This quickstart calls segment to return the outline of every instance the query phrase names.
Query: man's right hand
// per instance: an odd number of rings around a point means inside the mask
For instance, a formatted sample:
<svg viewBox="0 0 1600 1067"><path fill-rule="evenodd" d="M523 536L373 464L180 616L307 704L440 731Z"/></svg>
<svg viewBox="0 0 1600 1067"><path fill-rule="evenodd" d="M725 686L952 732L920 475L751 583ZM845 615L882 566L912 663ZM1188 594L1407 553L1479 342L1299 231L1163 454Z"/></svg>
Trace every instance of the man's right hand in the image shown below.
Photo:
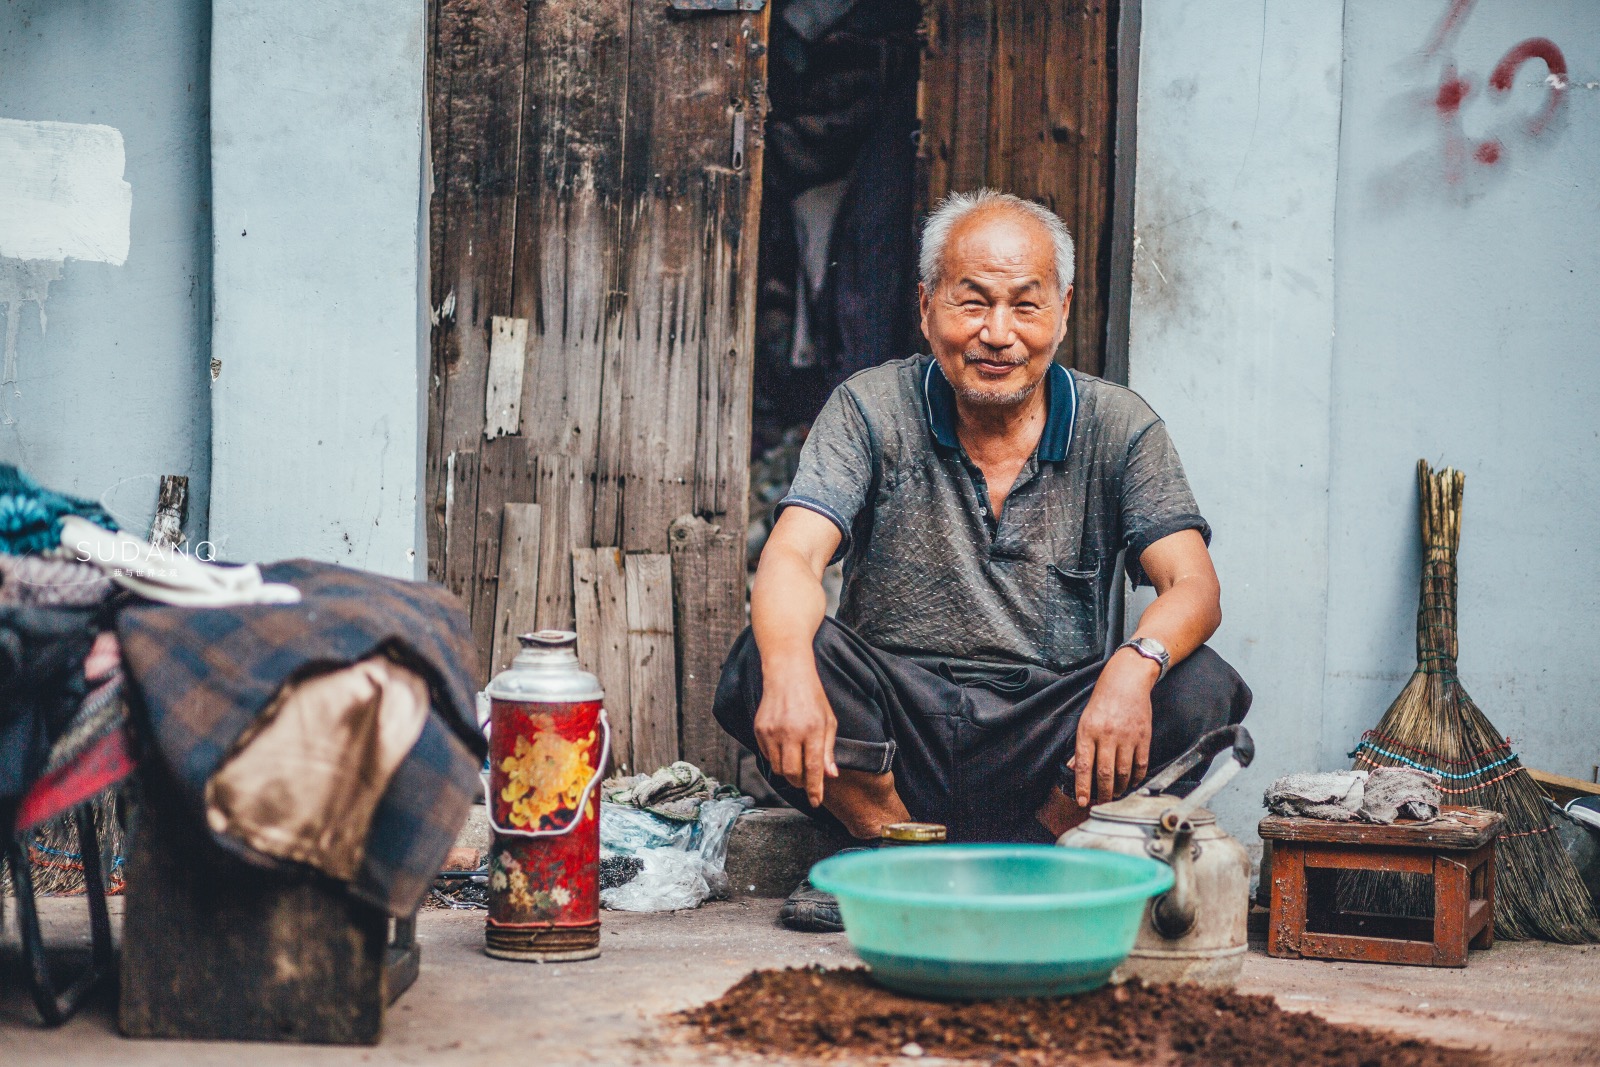
<svg viewBox="0 0 1600 1067"><path fill-rule="evenodd" d="M834 743L838 724L813 663L775 674L764 670L762 698L754 722L754 731L762 754L773 768L793 786L805 790L809 803L816 808L823 803L825 778L838 778L838 769L834 761Z"/></svg>

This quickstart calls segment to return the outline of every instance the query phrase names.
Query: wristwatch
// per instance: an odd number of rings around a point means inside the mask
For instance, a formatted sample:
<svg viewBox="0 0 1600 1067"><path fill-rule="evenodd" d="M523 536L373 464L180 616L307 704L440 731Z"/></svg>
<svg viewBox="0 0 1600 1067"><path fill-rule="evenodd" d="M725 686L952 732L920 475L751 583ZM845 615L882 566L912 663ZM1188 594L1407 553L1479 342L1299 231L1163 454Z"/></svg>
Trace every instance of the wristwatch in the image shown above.
<svg viewBox="0 0 1600 1067"><path fill-rule="evenodd" d="M1170 654L1164 645L1158 640L1148 637L1135 637L1123 643L1118 649L1129 648L1138 654L1159 664L1158 682L1164 677L1170 667Z"/></svg>

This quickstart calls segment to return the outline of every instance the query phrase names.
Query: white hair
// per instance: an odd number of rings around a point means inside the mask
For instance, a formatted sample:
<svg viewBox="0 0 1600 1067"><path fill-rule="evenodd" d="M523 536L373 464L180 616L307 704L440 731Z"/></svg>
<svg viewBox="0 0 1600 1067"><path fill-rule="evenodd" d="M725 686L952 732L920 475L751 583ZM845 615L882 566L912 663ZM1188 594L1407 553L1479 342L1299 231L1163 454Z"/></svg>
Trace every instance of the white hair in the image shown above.
<svg viewBox="0 0 1600 1067"><path fill-rule="evenodd" d="M1073 282L1075 262L1073 238L1062 219L1046 207L1010 194L987 188L981 188L971 192L950 194L943 199L928 216L923 226L919 265L920 281L931 293L942 280L945 250L949 234L958 222L977 211L993 208L1002 208L1038 222L1046 229L1053 244L1058 295L1062 295Z"/></svg>

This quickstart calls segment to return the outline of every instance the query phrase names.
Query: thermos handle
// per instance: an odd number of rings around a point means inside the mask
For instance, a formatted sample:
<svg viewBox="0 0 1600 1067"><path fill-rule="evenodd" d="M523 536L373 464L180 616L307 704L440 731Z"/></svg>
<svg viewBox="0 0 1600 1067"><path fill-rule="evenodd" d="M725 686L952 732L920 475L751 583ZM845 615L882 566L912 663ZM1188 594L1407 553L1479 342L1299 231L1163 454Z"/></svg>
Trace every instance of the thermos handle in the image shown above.
<svg viewBox="0 0 1600 1067"><path fill-rule="evenodd" d="M579 798L574 817L562 829L542 830L526 830L503 826L495 820L494 803L488 778L484 777L484 787L486 812L491 828L498 834L530 838L559 837L572 832L581 820L583 812L608 763L611 734L608 718L603 707L598 715L602 734L602 748L592 775Z"/></svg>

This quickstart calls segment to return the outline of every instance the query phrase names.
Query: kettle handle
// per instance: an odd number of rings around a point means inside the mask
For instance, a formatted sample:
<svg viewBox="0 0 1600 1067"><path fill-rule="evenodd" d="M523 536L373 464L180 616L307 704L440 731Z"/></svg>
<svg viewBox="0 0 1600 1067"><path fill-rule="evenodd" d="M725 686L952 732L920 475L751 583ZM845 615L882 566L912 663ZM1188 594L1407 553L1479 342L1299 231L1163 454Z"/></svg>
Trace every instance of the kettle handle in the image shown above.
<svg viewBox="0 0 1600 1067"><path fill-rule="evenodd" d="M1147 782L1138 792L1142 795L1156 796L1169 788L1183 775L1203 761L1208 762L1224 750L1232 748L1236 769L1248 766L1254 758L1254 744L1250 734L1242 725L1231 725L1205 733L1194 745L1159 774Z"/></svg>

